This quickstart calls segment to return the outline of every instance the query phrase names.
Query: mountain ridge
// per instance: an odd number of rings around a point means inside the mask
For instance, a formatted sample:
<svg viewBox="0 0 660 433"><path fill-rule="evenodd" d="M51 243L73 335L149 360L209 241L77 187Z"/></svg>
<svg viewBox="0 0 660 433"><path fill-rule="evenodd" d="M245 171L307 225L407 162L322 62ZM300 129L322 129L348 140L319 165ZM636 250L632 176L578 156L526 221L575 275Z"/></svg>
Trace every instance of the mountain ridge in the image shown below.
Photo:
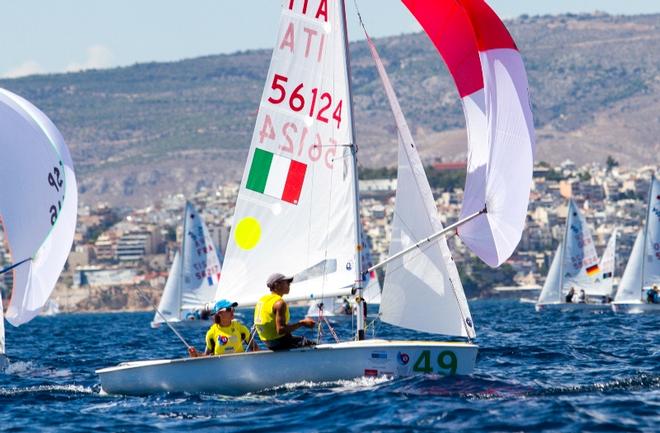
<svg viewBox="0 0 660 433"><path fill-rule="evenodd" d="M147 204L166 194L181 192L188 194L200 188L240 180L272 51L261 49L161 63L151 62L118 68L0 80L0 85L25 97L45 112L59 127L70 146L79 179L81 201L90 204L95 201L132 205ZM604 162L609 154L625 166L657 164L660 151L660 56L651 54L660 52L660 14L627 16L596 14L521 17L506 22L523 56L528 73L538 143L536 159L556 163L568 157L578 163ZM441 158L448 161L465 159L466 138L461 103L441 58L424 34L418 33L374 39L425 161ZM360 163L366 166L393 166L396 161L396 136L389 108L364 40L350 44L356 128Z"/></svg>

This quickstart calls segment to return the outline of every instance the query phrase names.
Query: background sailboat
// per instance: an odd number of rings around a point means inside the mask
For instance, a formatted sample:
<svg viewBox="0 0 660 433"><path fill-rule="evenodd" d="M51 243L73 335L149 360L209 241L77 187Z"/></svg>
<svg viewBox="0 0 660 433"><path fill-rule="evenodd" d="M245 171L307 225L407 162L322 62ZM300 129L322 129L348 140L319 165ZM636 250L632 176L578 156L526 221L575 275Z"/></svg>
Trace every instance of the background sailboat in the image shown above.
<svg viewBox="0 0 660 433"><path fill-rule="evenodd" d="M647 297L647 291L654 286L660 286L660 181L653 175L648 195L646 219L644 225L639 231L622 277L619 286L615 299L612 305L613 310L617 312L642 312L649 311L660 312L660 304L649 303Z"/></svg>
<svg viewBox="0 0 660 433"><path fill-rule="evenodd" d="M0 161L0 184L3 188L0 198L0 210L1 220L13 261L12 265L2 269L0 273L13 272L13 284L10 301L5 316L8 322L15 326L26 323L39 314L50 297L68 256L74 237L77 209L77 195L76 182L71 157L61 134L47 116L26 100L4 89L0 89L0 145L4 151ZM0 357L4 356L4 327L2 325L0 343Z"/></svg>
<svg viewBox="0 0 660 433"><path fill-rule="evenodd" d="M221 274L221 267L220 256L201 215L190 202L186 202L183 223L183 230L182 253L176 252L158 309L151 324L154 328L163 323L165 319L170 322L200 323L200 312L205 310L213 300L218 282ZM206 323L210 317L205 317Z"/></svg>
<svg viewBox="0 0 660 433"><path fill-rule="evenodd" d="M608 308L599 298L611 293L604 293L604 289L598 278L602 273L590 230L586 220L573 200L569 199L564 237L554 257L535 309L539 311L550 308L572 309L597 308ZM572 287L575 294L571 303L566 301L566 297ZM585 302L578 302L578 295L582 289L585 293ZM597 303L595 297L599 297ZM613 258L611 263L613 267Z"/></svg>
<svg viewBox="0 0 660 433"><path fill-rule="evenodd" d="M284 1L277 39L239 194L218 296L238 301L241 306L252 305L266 292L265 281L269 273L280 272L296 275L288 300L307 299L348 294L355 290L360 300L363 289L356 169L356 160L348 68L344 1ZM302 380L325 381L383 374L397 376L426 373L469 374L474 366L478 346L468 342L364 340L364 320L358 315L356 340L282 352L239 353L220 357L173 360L141 361L98 370L103 390L112 393L141 394L166 391L211 392L237 394ZM392 252L399 251L384 262L368 269L389 265L381 305L383 320L412 329L472 339L474 326L454 263L442 234L442 229L422 164L383 68L371 46L395 116L399 137L399 184L404 192L398 193ZM494 212L474 225L475 229L491 230L506 219L507 212L520 212L521 202L506 204L507 193L525 188L524 179L531 180L533 137L524 70L518 54L508 36L497 71L483 70L495 86L499 79L524 87L514 98L483 86L487 101L485 118L492 129L487 149L481 149L489 164L481 178L482 201L472 218ZM485 19L489 27L508 35L502 23L483 2L465 2L460 12L465 28L461 35L472 39L473 56L490 58L489 47L477 47L478 36L488 37L488 31L481 32ZM521 235L516 229L519 217L516 213L513 224L505 223L485 243L473 245L495 264L506 259L504 252L516 244ZM508 136L508 150L517 156L529 157L529 164L517 165L523 177L521 185L499 191L490 182L506 180L502 172L504 160L497 157L502 150L501 134ZM523 115L496 127L495 111L514 112ZM529 191L529 182L524 197L523 222Z"/></svg>

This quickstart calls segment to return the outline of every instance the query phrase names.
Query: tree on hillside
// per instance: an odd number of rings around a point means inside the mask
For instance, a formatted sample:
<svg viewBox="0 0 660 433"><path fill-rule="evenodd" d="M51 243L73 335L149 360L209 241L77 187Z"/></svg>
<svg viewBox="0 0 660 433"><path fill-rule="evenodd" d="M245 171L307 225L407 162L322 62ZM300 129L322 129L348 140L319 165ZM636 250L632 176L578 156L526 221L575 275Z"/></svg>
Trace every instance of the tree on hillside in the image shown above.
<svg viewBox="0 0 660 433"><path fill-rule="evenodd" d="M608 155L606 162L607 172L611 172L611 170L615 167L619 166L619 162L614 159L611 155Z"/></svg>

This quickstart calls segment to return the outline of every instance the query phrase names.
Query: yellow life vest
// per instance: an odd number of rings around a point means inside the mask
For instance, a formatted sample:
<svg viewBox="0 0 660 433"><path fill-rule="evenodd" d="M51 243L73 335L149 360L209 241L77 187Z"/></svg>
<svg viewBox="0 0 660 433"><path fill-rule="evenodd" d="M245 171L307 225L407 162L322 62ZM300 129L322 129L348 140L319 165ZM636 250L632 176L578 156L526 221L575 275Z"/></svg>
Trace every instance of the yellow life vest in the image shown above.
<svg viewBox="0 0 660 433"><path fill-rule="evenodd" d="M243 341L249 338L250 332L248 328L234 319L229 326L223 327L217 324L213 324L209 329L206 335L206 344L207 350L212 350L214 355L221 355L231 353L237 353L244 352Z"/></svg>
<svg viewBox="0 0 660 433"><path fill-rule="evenodd" d="M275 314L273 310L273 306L277 301L282 300L281 296L275 293L269 293L261 298L256 305L254 313L254 324L256 325L257 333L262 341L271 341L283 337L283 335L278 334L275 321ZM285 315L285 323L289 324L290 316L288 306L286 306Z"/></svg>

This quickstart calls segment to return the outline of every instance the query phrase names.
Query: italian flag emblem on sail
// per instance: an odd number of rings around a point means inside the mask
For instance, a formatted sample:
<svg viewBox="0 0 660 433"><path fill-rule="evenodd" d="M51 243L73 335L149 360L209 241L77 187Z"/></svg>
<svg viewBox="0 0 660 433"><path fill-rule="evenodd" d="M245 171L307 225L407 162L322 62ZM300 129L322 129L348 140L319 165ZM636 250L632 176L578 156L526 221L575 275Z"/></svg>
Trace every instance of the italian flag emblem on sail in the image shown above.
<svg viewBox="0 0 660 433"><path fill-rule="evenodd" d="M287 158L259 148L255 148L253 157L249 172L246 188L293 204L297 204L300 196L307 167L304 163Z"/></svg>

